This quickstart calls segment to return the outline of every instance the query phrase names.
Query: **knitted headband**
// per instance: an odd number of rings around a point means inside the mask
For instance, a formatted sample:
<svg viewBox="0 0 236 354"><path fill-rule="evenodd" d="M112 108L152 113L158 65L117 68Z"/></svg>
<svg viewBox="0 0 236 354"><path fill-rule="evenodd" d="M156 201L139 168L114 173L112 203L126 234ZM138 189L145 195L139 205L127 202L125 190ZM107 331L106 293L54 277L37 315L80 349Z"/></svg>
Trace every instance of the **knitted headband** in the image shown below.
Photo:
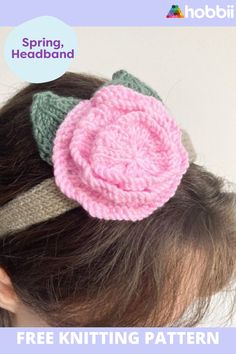
<svg viewBox="0 0 236 354"><path fill-rule="evenodd" d="M81 100L70 97L60 97L51 92L45 92L34 94L31 112L33 133L41 158L48 163L53 165L54 173L54 178L48 179L26 192L21 194L0 209L0 236L22 230L35 224L49 220L81 205L91 216L104 219L137 221L149 216L154 210L164 205L175 193L179 184L190 163L194 161L196 156L188 134L177 126L176 122L171 118L157 93L143 82L125 71L121 70L112 75L112 80L98 89L90 100Z"/></svg>

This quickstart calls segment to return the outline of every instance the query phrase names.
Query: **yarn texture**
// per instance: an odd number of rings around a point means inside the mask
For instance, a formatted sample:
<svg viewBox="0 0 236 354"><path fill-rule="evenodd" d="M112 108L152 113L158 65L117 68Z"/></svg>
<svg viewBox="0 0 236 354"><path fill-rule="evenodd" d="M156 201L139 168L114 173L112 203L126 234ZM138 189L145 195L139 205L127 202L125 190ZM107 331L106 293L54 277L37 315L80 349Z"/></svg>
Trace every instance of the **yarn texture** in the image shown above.
<svg viewBox="0 0 236 354"><path fill-rule="evenodd" d="M103 87L95 93L91 99L82 101L69 112L57 131L54 142L52 159L54 167L55 182L63 194L81 204L92 216L105 219L138 221L148 216L155 210L163 205L174 195L183 175L189 166L188 154L181 141L181 130L170 116L161 101L153 97L139 93L130 88L118 84Z"/></svg>
<svg viewBox="0 0 236 354"><path fill-rule="evenodd" d="M53 177L45 180L28 191L21 194L0 208L0 238L7 234L25 229L33 225L49 220L77 207L78 207L78 203L75 202L63 195L56 185Z"/></svg>
<svg viewBox="0 0 236 354"><path fill-rule="evenodd" d="M57 130L60 125L69 111L81 101L81 100L71 97L61 97L49 91L34 94L31 110L31 118L34 138L38 146L40 157L49 164L52 164L51 158L52 156L53 141ZM112 79L105 84L105 86L112 85L122 85L131 88L136 91L144 94L148 96L152 96L160 100L158 93L136 77L124 70L119 70L113 74Z"/></svg>
<svg viewBox="0 0 236 354"><path fill-rule="evenodd" d="M106 85L122 85L126 87L130 88L138 92L148 96L152 96L161 101L161 99L157 92L150 87L139 79L131 74L124 70L119 70L112 75L112 80Z"/></svg>
<svg viewBox="0 0 236 354"><path fill-rule="evenodd" d="M44 92L40 93L34 95L33 100L31 111L31 118L34 138L37 143L40 156L43 160L50 164L52 164L51 160L52 152L53 141L55 137L57 129L69 111L80 102L80 100L72 97L61 97L49 91Z"/></svg>
<svg viewBox="0 0 236 354"><path fill-rule="evenodd" d="M0 209L0 237L25 229L33 225L47 221L81 205L91 216L109 220L128 220L137 221L149 216L158 208L164 205L175 193L190 163L195 161L196 154L189 136L187 132L180 129L174 120L170 117L157 92L136 77L124 70L120 70L114 73L111 80L100 87L90 100L82 100L71 97L61 97L50 91L44 91L34 95L31 110L32 130L41 158L54 167L54 177L47 179L29 190L19 195Z"/></svg>

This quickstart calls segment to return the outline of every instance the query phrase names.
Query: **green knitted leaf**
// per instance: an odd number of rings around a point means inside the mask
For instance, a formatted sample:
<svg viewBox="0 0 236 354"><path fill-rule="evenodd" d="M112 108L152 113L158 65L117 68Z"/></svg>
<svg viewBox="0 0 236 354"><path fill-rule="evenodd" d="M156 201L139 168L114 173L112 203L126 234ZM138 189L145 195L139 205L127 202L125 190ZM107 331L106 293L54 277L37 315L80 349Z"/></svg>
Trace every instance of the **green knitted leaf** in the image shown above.
<svg viewBox="0 0 236 354"><path fill-rule="evenodd" d="M150 87L148 85L141 81L136 77L124 70L120 70L116 72L112 75L112 80L105 85L112 85L110 84L117 85L123 85L136 91L145 95L154 97L161 101L162 101L160 97L157 92Z"/></svg>
<svg viewBox="0 0 236 354"><path fill-rule="evenodd" d="M33 96L33 102L31 108L31 117L33 132L34 137L37 143L40 155L43 160L52 165L51 157L52 155L53 141L55 137L57 129L62 122L69 111L78 104L81 100L71 97L62 97L55 94L49 91L38 93Z"/></svg>

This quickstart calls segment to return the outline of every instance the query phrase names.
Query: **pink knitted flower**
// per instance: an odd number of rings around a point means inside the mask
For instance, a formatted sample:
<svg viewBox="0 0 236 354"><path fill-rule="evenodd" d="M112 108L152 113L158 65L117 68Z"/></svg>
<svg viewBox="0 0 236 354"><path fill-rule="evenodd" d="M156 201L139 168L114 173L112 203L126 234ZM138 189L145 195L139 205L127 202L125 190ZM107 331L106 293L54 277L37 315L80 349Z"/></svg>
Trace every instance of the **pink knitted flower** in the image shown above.
<svg viewBox="0 0 236 354"><path fill-rule="evenodd" d="M62 193L81 204L92 216L105 219L136 221L148 216L156 209L164 204L174 195L183 175L189 166L187 153L181 142L181 132L175 121L171 119L162 103L153 97L143 95L121 85L111 85L102 88L89 100L83 101L70 111L59 128L54 142L53 157L55 180Z"/></svg>

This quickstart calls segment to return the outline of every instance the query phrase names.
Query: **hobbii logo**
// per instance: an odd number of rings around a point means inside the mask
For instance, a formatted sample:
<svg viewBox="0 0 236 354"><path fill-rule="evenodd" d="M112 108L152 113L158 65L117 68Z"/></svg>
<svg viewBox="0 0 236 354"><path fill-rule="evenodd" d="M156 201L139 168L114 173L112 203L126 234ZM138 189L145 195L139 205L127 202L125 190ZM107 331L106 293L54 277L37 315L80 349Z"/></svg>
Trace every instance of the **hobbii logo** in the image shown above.
<svg viewBox="0 0 236 354"><path fill-rule="evenodd" d="M235 15L235 9L234 5L227 5L224 7L219 6L221 5L216 5L214 8L207 5L201 8L193 8L188 5L185 5L184 10L185 11L181 11L179 5L172 5L166 17L169 18L185 18L200 19L205 18L212 19L216 18L223 19L234 19Z"/></svg>
<svg viewBox="0 0 236 354"><path fill-rule="evenodd" d="M234 5L227 5L227 6L223 8L218 5L215 6L215 8L210 7L206 4L204 8L191 8L190 6L186 5L185 4L185 9L184 14L185 12L185 18L196 18L201 19L205 17L211 19L216 18L223 19L225 18L229 19L233 19L235 10L234 9Z"/></svg>

